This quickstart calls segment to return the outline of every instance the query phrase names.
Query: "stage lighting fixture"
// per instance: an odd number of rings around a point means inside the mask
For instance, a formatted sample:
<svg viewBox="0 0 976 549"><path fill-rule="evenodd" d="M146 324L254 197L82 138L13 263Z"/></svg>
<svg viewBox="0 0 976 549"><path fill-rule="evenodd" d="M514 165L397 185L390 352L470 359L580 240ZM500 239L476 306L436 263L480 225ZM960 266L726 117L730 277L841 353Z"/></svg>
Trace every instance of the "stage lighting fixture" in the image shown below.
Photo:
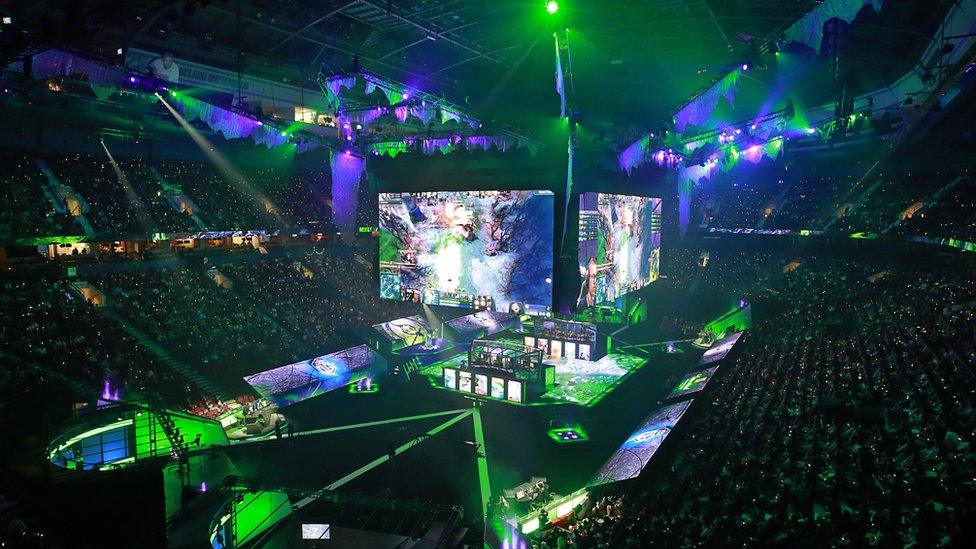
<svg viewBox="0 0 976 549"><path fill-rule="evenodd" d="M553 0L550 0L546 5L546 9L549 14L554 14L558 12L559 6L557 2Z"/></svg>
<svg viewBox="0 0 976 549"><path fill-rule="evenodd" d="M745 64L744 62L741 66L742 71L748 71L750 67L750 63L746 62Z"/></svg>
<svg viewBox="0 0 976 549"><path fill-rule="evenodd" d="M13 21L13 18L9 16L4 16L2 19L2 23L5 25L11 25Z"/></svg>

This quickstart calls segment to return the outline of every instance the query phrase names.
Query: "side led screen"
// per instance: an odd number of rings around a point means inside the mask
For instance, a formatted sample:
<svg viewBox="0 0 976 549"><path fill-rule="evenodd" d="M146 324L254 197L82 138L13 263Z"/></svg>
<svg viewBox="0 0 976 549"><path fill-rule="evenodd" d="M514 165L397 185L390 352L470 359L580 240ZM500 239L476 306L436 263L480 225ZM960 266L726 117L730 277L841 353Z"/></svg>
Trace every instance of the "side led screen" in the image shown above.
<svg viewBox="0 0 976 549"><path fill-rule="evenodd" d="M737 342L742 337L742 332L736 332L728 337L715 341L698 362L699 367L721 360L727 356Z"/></svg>
<svg viewBox="0 0 976 549"><path fill-rule="evenodd" d="M634 478L638 476L686 411L693 400L688 400L659 408L646 418L599 470L588 485L591 486Z"/></svg>
<svg viewBox="0 0 976 549"><path fill-rule="evenodd" d="M703 391L717 370L718 366L713 367L694 372L690 372L681 379L669 395L667 399L674 399L690 395L695 395Z"/></svg>

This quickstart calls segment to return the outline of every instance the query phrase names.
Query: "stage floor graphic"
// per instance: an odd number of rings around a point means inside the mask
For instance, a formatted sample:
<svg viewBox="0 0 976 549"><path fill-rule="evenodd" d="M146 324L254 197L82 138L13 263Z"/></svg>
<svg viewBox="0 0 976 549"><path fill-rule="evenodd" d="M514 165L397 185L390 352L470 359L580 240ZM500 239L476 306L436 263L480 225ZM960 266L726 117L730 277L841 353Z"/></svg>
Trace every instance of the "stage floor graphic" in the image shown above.
<svg viewBox="0 0 976 549"><path fill-rule="evenodd" d="M644 358L629 354L616 352L607 355L596 361L586 361L574 359L547 360L543 363L555 365L555 386L540 397L545 401L568 402L588 406L596 404L630 373L640 368L648 361Z"/></svg>
<svg viewBox="0 0 976 549"><path fill-rule="evenodd" d="M540 405L564 403L571 403L583 406L593 406L609 393L628 375L644 366L647 362L646 358L622 352L614 352L596 361L586 361L566 358L543 361L555 366L555 386L541 396L538 400L527 405ZM458 368L466 362L467 354L463 353L422 368L419 372L428 377L433 387L442 388L442 371L443 367Z"/></svg>

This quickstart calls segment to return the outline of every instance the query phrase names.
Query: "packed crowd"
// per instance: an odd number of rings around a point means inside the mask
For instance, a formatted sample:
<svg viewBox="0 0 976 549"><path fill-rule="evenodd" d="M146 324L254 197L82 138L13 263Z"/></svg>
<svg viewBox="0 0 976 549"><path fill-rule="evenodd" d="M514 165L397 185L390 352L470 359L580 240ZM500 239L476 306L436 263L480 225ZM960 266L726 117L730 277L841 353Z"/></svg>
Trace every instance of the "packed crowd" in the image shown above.
<svg viewBox="0 0 976 549"><path fill-rule="evenodd" d="M727 250L701 250L686 248L672 248L665 251L662 269L667 275L666 280L662 281L664 285L680 288L693 293L703 290L721 290L725 293L744 296L749 292L783 270L784 264L782 254Z"/></svg>
<svg viewBox="0 0 976 549"><path fill-rule="evenodd" d="M116 304L121 315L178 359L211 374L229 372L237 376L309 357L309 349L303 345L297 335L267 315L261 307L232 288L224 288L212 279L202 267L179 267L156 270L132 269L110 273L91 280Z"/></svg>
<svg viewBox="0 0 976 549"><path fill-rule="evenodd" d="M651 464L646 486L606 499L565 528L549 531L544 539L547 544L584 547L721 545L726 546L968 546L973 542L976 454L970 449L976 435L976 283L953 273L913 272L886 266L871 267L838 261L817 260L768 282L755 293L785 299L791 305L779 315L762 323L741 343L742 351L698 400L676 439L672 461Z"/></svg>
<svg viewBox="0 0 976 549"><path fill-rule="evenodd" d="M331 352L363 343L363 329L377 323L412 314L410 305L397 302L379 301L372 263L362 255L337 254L330 252L312 253L293 259L266 259L229 265L221 268L246 295L262 305L274 319L302 334L306 343L320 352Z"/></svg>
<svg viewBox="0 0 976 549"><path fill-rule="evenodd" d="M66 212L56 212L51 201L41 189L47 179L30 156L5 150L0 156L0 204L4 204L0 211L0 238L9 238L19 236L40 236L66 234L79 234L80 229Z"/></svg>
<svg viewBox="0 0 976 549"><path fill-rule="evenodd" d="M699 185L693 190L690 230L707 230L711 228L813 230L844 234L860 232L934 236L976 240L976 205L973 201L974 174L968 169L938 169L926 172L876 169L867 175L830 173L818 175L815 169L797 169L783 172L775 166L763 169L755 168L745 175L734 172Z"/></svg>
<svg viewBox="0 0 976 549"><path fill-rule="evenodd" d="M163 161L151 165L141 158L117 158L114 165L106 155L70 154L32 154L7 151L0 158L0 200L5 205L0 214L0 237L82 235L88 232L107 237L147 236L157 232L191 232L200 230L293 229L325 230L332 227L330 173L327 166L319 170L301 170L288 167L225 171L205 162ZM66 195L78 196L77 218L67 213ZM88 229L81 218L91 225Z"/></svg>
<svg viewBox="0 0 976 549"><path fill-rule="evenodd" d="M102 395L120 398L151 390L161 395L168 402L178 404L198 395L198 389L186 378L161 364L135 340L63 282L42 279L27 281L6 281L0 288L0 309L3 313L3 329L0 335L0 357L5 365L0 378L0 393L11 397L0 400L0 407L17 405L17 395L51 391L53 386L66 386L81 399Z"/></svg>

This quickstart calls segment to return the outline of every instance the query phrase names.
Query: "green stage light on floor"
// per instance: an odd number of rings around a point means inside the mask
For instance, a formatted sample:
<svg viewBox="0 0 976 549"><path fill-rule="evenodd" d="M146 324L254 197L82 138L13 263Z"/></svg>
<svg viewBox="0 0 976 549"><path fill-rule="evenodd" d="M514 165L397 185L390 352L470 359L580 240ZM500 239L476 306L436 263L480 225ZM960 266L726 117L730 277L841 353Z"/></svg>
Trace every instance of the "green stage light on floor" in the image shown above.
<svg viewBox="0 0 976 549"><path fill-rule="evenodd" d="M559 6L557 2L553 0L552 0L548 2L547 1L546 8L547 12L552 15L558 12Z"/></svg>
<svg viewBox="0 0 976 549"><path fill-rule="evenodd" d="M562 444L584 442L589 440L589 437L583 428L579 424L575 425L551 429L547 433L550 438L557 443Z"/></svg>

